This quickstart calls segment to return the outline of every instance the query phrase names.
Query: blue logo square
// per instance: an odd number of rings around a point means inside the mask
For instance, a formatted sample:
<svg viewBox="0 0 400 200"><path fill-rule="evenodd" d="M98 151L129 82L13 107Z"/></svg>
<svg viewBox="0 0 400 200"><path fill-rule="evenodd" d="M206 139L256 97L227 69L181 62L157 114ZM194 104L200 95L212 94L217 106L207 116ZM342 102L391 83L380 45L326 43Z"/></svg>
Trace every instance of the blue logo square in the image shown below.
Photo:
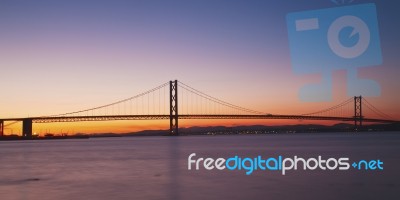
<svg viewBox="0 0 400 200"><path fill-rule="evenodd" d="M321 101L330 100L332 95L332 84L331 78L333 70L344 69L348 69L348 85L347 90L349 96L363 95L364 96L379 96L380 92L379 84L371 80L357 79L357 68L367 66L380 65L382 61L377 18L375 4L364 4L323 9L292 13L290 13L286 16L290 48L291 63L295 73L300 74L321 73L323 79L321 83L317 85L310 85L301 89L300 94L300 99L306 101Z"/></svg>

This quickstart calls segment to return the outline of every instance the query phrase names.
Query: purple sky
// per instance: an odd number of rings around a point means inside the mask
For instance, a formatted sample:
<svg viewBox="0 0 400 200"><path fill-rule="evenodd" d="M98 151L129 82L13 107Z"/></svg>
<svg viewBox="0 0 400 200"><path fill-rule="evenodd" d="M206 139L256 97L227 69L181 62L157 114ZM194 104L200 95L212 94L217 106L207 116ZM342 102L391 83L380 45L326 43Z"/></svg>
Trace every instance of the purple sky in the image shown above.
<svg viewBox="0 0 400 200"><path fill-rule="evenodd" d="M319 80L318 74L304 75L300 76L293 73L290 62L289 49L285 17L287 13L338 6L328 0L319 1L166 1L0 1L0 81L2 85L2 98L0 98L1 117L24 117L62 113L105 104L134 95L170 80L177 79L216 97L257 110L274 113L300 113L307 110L325 107L338 103L347 98L339 87L332 102L314 104L301 102L298 98L298 89L306 83ZM397 1L376 1L378 13L382 51L384 64L378 68L371 67L363 70L360 74L378 81L382 88L382 96L370 99L375 103L382 106L382 110L395 116L400 110L398 103L399 96L398 91L400 70L398 66L400 47L398 36L400 32L398 24L399 15ZM335 75L336 85L342 80L343 70ZM368 2L372 1L355 1L354 4Z"/></svg>

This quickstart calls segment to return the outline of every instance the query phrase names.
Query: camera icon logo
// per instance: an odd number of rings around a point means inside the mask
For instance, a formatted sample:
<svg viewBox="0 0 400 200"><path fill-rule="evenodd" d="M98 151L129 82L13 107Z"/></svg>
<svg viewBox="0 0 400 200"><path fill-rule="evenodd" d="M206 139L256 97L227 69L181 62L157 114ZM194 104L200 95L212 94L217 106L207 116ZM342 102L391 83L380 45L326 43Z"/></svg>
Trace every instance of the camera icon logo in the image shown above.
<svg viewBox="0 0 400 200"><path fill-rule="evenodd" d="M364 4L323 9L292 13L289 13L286 18L288 28L291 62L294 72L298 74L303 74L320 73L322 76L322 81L318 84L312 84L303 86L300 90L300 99L304 101L328 101L332 99L332 71L340 69L347 69L347 92L348 96L380 96L380 87L378 83L372 80L366 79L359 79L357 76L357 68L362 67L380 65L382 61L377 17L375 4L370 3Z"/></svg>

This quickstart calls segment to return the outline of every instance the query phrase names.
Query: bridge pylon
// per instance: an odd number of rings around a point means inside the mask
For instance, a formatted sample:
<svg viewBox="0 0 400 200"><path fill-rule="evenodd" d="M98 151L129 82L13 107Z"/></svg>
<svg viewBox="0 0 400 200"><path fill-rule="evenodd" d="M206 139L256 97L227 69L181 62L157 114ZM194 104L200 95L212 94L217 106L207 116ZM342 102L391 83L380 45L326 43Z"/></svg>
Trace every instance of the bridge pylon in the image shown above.
<svg viewBox="0 0 400 200"><path fill-rule="evenodd" d="M354 121L355 129L357 130L362 127L363 116L362 115L362 96L355 96L354 99Z"/></svg>
<svg viewBox="0 0 400 200"><path fill-rule="evenodd" d="M22 120L22 127L23 125L22 129L23 137L31 138L32 136L32 120L33 122L32 118L26 118Z"/></svg>
<svg viewBox="0 0 400 200"><path fill-rule="evenodd" d="M170 81L170 123L170 136L177 136L179 135L178 128L178 81L176 80L174 81Z"/></svg>
<svg viewBox="0 0 400 200"><path fill-rule="evenodd" d="M1 138L4 134L4 120L0 120L0 136Z"/></svg>

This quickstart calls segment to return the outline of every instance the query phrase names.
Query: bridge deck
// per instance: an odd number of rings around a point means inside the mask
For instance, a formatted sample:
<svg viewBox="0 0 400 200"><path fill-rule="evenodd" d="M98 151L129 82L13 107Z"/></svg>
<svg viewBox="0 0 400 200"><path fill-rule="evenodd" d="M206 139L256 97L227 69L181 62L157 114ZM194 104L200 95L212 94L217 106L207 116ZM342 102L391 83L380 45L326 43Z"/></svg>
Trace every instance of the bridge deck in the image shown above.
<svg viewBox="0 0 400 200"><path fill-rule="evenodd" d="M91 121L100 121L123 120L166 120L170 118L170 115L106 115L102 116L66 116L44 117L17 118L10 118L0 119L2 121L22 121L25 119L32 119L32 123L41 123L64 122L68 122ZM269 114L265 115L179 115L178 118L181 119L279 119L302 120L317 120L340 121L354 121L355 117L342 117L320 116L293 115L274 115ZM398 123L400 121L379 119L363 118L362 120L365 122L390 123Z"/></svg>

